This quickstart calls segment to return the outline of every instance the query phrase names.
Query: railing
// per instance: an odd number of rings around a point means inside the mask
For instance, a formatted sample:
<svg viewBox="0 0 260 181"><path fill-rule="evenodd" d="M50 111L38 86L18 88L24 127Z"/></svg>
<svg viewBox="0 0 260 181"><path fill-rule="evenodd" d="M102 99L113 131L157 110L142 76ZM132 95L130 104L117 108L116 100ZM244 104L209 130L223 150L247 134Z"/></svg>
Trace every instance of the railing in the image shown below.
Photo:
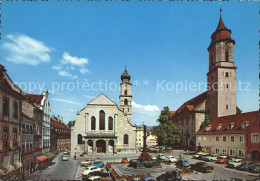
<svg viewBox="0 0 260 181"><path fill-rule="evenodd" d="M99 133L95 132L97 133L86 133L86 136L84 137L94 137L92 138L97 137L115 137L115 134L113 133L105 133L101 132Z"/></svg>

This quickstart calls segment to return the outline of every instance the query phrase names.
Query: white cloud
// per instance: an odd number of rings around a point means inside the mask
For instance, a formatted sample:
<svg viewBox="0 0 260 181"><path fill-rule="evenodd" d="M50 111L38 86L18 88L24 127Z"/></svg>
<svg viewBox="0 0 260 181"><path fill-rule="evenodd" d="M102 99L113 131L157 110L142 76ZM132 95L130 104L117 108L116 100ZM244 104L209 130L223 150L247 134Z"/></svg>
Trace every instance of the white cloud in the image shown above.
<svg viewBox="0 0 260 181"><path fill-rule="evenodd" d="M58 73L59 75L64 77L68 77L72 79L77 79L78 77L79 76L75 75L74 76L67 71L59 71Z"/></svg>
<svg viewBox="0 0 260 181"><path fill-rule="evenodd" d="M84 97L92 99L96 98L97 97L86 95L84 95Z"/></svg>
<svg viewBox="0 0 260 181"><path fill-rule="evenodd" d="M63 68L61 66L57 66L53 65L52 68L54 70L61 70Z"/></svg>
<svg viewBox="0 0 260 181"><path fill-rule="evenodd" d="M53 98L51 100L59 102L68 103L78 105L79 103L69 100L65 99Z"/></svg>
<svg viewBox="0 0 260 181"><path fill-rule="evenodd" d="M132 101L132 104L133 108L141 109L147 111L152 112L156 111L160 111L159 107L155 105L142 105L135 103L137 102Z"/></svg>
<svg viewBox="0 0 260 181"><path fill-rule="evenodd" d="M75 56L75 57L69 55L69 53L65 52L64 51L63 56L62 63L65 64L70 64L79 66L83 66L88 63L88 59L84 58L80 58Z"/></svg>
<svg viewBox="0 0 260 181"><path fill-rule="evenodd" d="M80 73L84 74L89 73L91 72L87 69L83 68L81 70L80 68Z"/></svg>
<svg viewBox="0 0 260 181"><path fill-rule="evenodd" d="M43 42L40 41L26 35L21 34L19 35L13 35L9 34L8 36L7 34L7 40L8 38L9 42L5 42L2 47L8 52L8 55L6 59L11 62L19 64L26 64L35 66L43 62L48 62L52 59L51 58L49 54L52 50L50 47L45 46Z"/></svg>

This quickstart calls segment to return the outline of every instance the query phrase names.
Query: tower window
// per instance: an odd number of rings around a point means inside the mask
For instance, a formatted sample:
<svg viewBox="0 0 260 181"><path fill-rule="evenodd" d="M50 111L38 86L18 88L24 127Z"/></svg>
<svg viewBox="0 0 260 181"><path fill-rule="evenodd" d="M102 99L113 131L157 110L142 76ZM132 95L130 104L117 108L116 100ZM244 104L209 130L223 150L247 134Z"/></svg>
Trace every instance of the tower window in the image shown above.
<svg viewBox="0 0 260 181"><path fill-rule="evenodd" d="M128 103L127 99L124 99L124 105L128 105Z"/></svg>
<svg viewBox="0 0 260 181"><path fill-rule="evenodd" d="M226 110L228 110L228 105L226 105Z"/></svg>
<svg viewBox="0 0 260 181"><path fill-rule="evenodd" d="M78 141L77 139L78 144L83 144L82 137L82 135L80 134L78 134Z"/></svg>
<svg viewBox="0 0 260 181"><path fill-rule="evenodd" d="M225 61L228 62L229 60L229 51L225 51Z"/></svg>
<svg viewBox="0 0 260 181"><path fill-rule="evenodd" d="M124 95L127 95L127 90L125 90L124 93Z"/></svg>
<svg viewBox="0 0 260 181"><path fill-rule="evenodd" d="M128 135L126 133L124 136L124 144L128 144Z"/></svg>
<svg viewBox="0 0 260 181"><path fill-rule="evenodd" d="M229 88L229 84L226 84L226 88Z"/></svg>
<svg viewBox="0 0 260 181"><path fill-rule="evenodd" d="M213 65L213 55L211 55L211 65Z"/></svg>
<svg viewBox="0 0 260 181"><path fill-rule="evenodd" d="M105 130L105 113L102 109L99 114L99 129L101 130Z"/></svg>
<svg viewBox="0 0 260 181"><path fill-rule="evenodd" d="M229 77L229 73L227 71L225 74L225 77Z"/></svg>

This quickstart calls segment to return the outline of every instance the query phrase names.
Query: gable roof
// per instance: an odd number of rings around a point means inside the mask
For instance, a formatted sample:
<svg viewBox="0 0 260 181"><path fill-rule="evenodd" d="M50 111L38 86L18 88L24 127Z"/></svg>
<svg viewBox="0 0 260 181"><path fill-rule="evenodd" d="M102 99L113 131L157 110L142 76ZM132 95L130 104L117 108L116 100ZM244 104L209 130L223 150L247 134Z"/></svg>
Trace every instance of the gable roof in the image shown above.
<svg viewBox="0 0 260 181"><path fill-rule="evenodd" d="M187 107L190 111L192 111L200 105L200 104L206 100L207 96L207 91L187 101L179 107L176 111L176 113L179 113Z"/></svg>
<svg viewBox="0 0 260 181"><path fill-rule="evenodd" d="M110 105L117 106L117 104L113 101L107 97L107 96L102 93L103 94L101 94L97 97L88 103L87 105Z"/></svg>
<svg viewBox="0 0 260 181"><path fill-rule="evenodd" d="M260 111L256 111L254 112L250 112L239 114L229 116L221 117L217 118L216 120L211 123L211 127L207 132L205 127L204 129L203 129L197 133L197 135L201 135L220 134L230 134L241 133L245 133L250 125L255 121L260 121ZM246 122L247 121L249 126L247 128L243 129L241 129L241 125ZM230 123L232 122L234 123L234 127L231 129L227 129L228 125L232 124ZM216 129L219 124L222 124L221 128L218 130L216 130Z"/></svg>
<svg viewBox="0 0 260 181"><path fill-rule="evenodd" d="M43 95L35 94L25 94L24 96L31 99L32 100L36 103L36 104L41 105L41 100L43 99Z"/></svg>

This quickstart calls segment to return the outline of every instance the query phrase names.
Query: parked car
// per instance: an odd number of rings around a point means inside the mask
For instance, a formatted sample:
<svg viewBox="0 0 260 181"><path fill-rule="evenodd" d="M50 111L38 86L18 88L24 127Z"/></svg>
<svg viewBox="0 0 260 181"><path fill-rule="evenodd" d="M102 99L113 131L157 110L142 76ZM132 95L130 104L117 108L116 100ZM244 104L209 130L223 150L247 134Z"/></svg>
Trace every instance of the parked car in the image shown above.
<svg viewBox="0 0 260 181"><path fill-rule="evenodd" d="M177 161L176 164L178 166L189 167L190 165L188 161L184 159L181 159Z"/></svg>
<svg viewBox="0 0 260 181"><path fill-rule="evenodd" d="M234 160L228 163L227 166L227 167L231 168L235 168L241 165L243 161L242 159L234 159Z"/></svg>
<svg viewBox="0 0 260 181"><path fill-rule="evenodd" d="M122 157L121 163L128 163L129 162L127 158L125 156L123 159Z"/></svg>
<svg viewBox="0 0 260 181"><path fill-rule="evenodd" d="M200 152L202 151L195 153L192 157L192 158L196 158L195 159L199 157L201 155L207 155L209 153L205 152Z"/></svg>
<svg viewBox="0 0 260 181"><path fill-rule="evenodd" d="M89 176L99 176L103 178L110 176L108 175L110 174L103 171L105 170L100 170L102 171L94 171L90 173L89 172Z"/></svg>
<svg viewBox="0 0 260 181"><path fill-rule="evenodd" d="M223 156L219 156L216 162L216 163L220 163L223 164L228 162L229 158L230 157L226 156L222 155Z"/></svg>
<svg viewBox="0 0 260 181"><path fill-rule="evenodd" d="M191 169L202 172L206 172L204 173L208 172L211 172L215 169L213 167L208 165L207 163L203 162L198 162L194 164L190 164Z"/></svg>
<svg viewBox="0 0 260 181"><path fill-rule="evenodd" d="M151 159L156 160L157 159L156 155L152 155L151 158Z"/></svg>
<svg viewBox="0 0 260 181"><path fill-rule="evenodd" d="M139 180L142 181L156 181L154 177L150 176L146 176L144 177L143 177Z"/></svg>
<svg viewBox="0 0 260 181"><path fill-rule="evenodd" d="M165 150L171 150L174 149L170 146L167 146L166 145Z"/></svg>
<svg viewBox="0 0 260 181"><path fill-rule="evenodd" d="M89 176L89 174L95 172L99 171L103 172L103 169L101 168L99 168L95 166L90 166L88 167L83 171L82 176Z"/></svg>
<svg viewBox="0 0 260 181"><path fill-rule="evenodd" d="M165 161L170 162L177 162L177 159L173 156L167 156L165 159Z"/></svg>
<svg viewBox="0 0 260 181"><path fill-rule="evenodd" d="M105 165L104 162L95 161L91 161L90 163L85 166L86 167L93 166L95 166L99 168L105 167L103 166Z"/></svg>
<svg viewBox="0 0 260 181"><path fill-rule="evenodd" d="M163 154L158 154L157 157L157 159L161 160L165 160L166 158L167 157Z"/></svg>
<svg viewBox="0 0 260 181"><path fill-rule="evenodd" d="M200 156L196 159L202 160L206 159L204 158L210 156L209 154L204 154L206 155L198 155Z"/></svg>
<svg viewBox="0 0 260 181"><path fill-rule="evenodd" d="M254 164L250 167L249 171L255 173L260 173L260 163L256 163Z"/></svg>
<svg viewBox="0 0 260 181"><path fill-rule="evenodd" d="M206 161L217 161L218 157L218 155L216 154L211 154L213 155L205 156L203 160Z"/></svg>
<svg viewBox="0 0 260 181"><path fill-rule="evenodd" d="M91 163L91 162L95 160L91 159L86 159L86 160L81 162L81 166L86 166L86 165Z"/></svg>
<svg viewBox="0 0 260 181"><path fill-rule="evenodd" d="M67 154L65 155L62 156L62 161L68 161L68 155Z"/></svg>
<svg viewBox="0 0 260 181"><path fill-rule="evenodd" d="M102 179L102 177L98 176L93 176L88 178L87 177L87 181L101 181Z"/></svg>
<svg viewBox="0 0 260 181"><path fill-rule="evenodd" d="M251 165L252 167L253 163L252 161L244 161L242 164L237 167L238 170L247 171L249 171Z"/></svg>
<svg viewBox="0 0 260 181"><path fill-rule="evenodd" d="M182 179L181 174L180 176L180 171L178 169L174 169L174 170L166 172L167 173L163 174L156 178L157 181L181 181Z"/></svg>

